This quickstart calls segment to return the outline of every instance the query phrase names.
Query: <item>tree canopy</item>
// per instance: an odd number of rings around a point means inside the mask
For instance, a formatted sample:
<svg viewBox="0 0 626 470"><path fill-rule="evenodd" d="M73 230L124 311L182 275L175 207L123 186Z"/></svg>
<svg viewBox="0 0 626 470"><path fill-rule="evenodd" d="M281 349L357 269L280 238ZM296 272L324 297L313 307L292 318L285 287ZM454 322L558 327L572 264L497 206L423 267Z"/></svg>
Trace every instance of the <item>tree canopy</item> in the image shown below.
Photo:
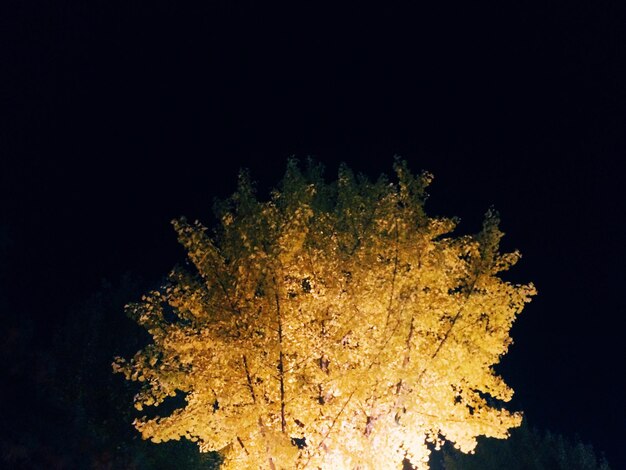
<svg viewBox="0 0 626 470"><path fill-rule="evenodd" d="M160 442L184 437L197 443L201 451L221 451L224 468L372 468L400 468L407 459L417 468L428 468L429 445L439 446L446 440L465 453L474 450L479 435L506 439L509 429L520 424L522 415L502 408L514 392L493 369L512 342L508 333L516 316L535 293L533 284L513 284L499 277L520 258L519 252L499 253L501 235L497 212L488 210L479 234L455 235L458 220L425 214L426 188L433 178L428 172L414 175L400 159L394 163L395 179L384 176L373 182L341 165L336 182L325 182L321 166L310 161L305 169L291 159L281 183L266 200L259 200L249 176L242 171L235 194L215 206L219 224L212 230L182 218L172 222L189 262L174 269L165 284L127 307L128 312L154 339L131 359L116 358L113 368L143 385L135 400L135 408L157 407L176 395L182 405L163 417L151 413L133 422L144 438Z"/></svg>

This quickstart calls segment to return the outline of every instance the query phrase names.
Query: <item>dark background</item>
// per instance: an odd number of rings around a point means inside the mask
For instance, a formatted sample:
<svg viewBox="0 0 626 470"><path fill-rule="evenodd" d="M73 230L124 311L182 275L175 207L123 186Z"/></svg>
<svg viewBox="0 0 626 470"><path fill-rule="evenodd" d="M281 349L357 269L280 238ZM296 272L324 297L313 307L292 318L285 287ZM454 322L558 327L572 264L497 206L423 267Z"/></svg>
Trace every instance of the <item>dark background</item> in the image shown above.
<svg viewBox="0 0 626 470"><path fill-rule="evenodd" d="M29 2L10 0L1 6L0 107L0 223L3 338L5 343L28 322L30 347L46 352L73 307L100 289L102 279L116 280L127 271L155 283L184 255L168 222L179 215L212 223L211 203L232 193L240 167L249 167L262 195L281 179L288 156L313 156L326 165L328 178L334 178L340 160L373 178L391 169L394 154L404 157L414 171L429 170L435 174L428 206L431 214L461 216L460 232L477 231L484 213L492 204L501 212L506 249L520 248L524 256L509 278L534 282L540 293L521 315L512 332L515 343L499 368L516 392L514 406L524 410L530 423L590 442L618 469L626 465L623 446L626 431L624 396L624 350L626 206L622 160L626 146L626 12L622 2L494 2L483 4L440 2L420 7L413 3L344 6L299 1L280 6L257 2L217 2L49 1ZM120 310L106 313L114 321L125 314Z"/></svg>

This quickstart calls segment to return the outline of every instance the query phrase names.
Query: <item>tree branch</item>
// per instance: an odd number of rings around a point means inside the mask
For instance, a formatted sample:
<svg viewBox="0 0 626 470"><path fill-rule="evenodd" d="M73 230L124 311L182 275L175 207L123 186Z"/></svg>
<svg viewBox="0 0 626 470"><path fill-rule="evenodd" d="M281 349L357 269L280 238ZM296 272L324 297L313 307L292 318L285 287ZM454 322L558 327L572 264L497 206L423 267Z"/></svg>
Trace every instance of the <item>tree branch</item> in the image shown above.
<svg viewBox="0 0 626 470"><path fill-rule="evenodd" d="M248 387L252 397L253 403L256 403L256 398L250 373L247 361L246 355L242 355L242 359L246 376L247 382Z"/></svg>
<svg viewBox="0 0 626 470"><path fill-rule="evenodd" d="M477 274L474 279L471 285L466 294L462 304L459 308L457 313L453 318L448 328L434 353L431 356L429 362L432 362L439 353L444 345L447 341L453 328L460 317L467 302L473 291L478 280L479 274ZM428 367L429 366L425 366L422 370L416 381L416 385L420 383Z"/></svg>
<svg viewBox="0 0 626 470"><path fill-rule="evenodd" d="M399 252L398 248L399 242L398 220L396 217L395 226L395 248L394 265L392 277L391 290L387 311L387 315L385 323L385 330L389 323L390 318L391 314L391 309L395 292L395 285L397 273Z"/></svg>
<svg viewBox="0 0 626 470"><path fill-rule="evenodd" d="M276 310L278 323L279 358L278 370L279 374L280 390L281 416L281 430L284 434L286 431L285 402L284 373L285 375L284 363L283 340L282 319L281 315L280 302L278 290L278 285L274 276Z"/></svg>

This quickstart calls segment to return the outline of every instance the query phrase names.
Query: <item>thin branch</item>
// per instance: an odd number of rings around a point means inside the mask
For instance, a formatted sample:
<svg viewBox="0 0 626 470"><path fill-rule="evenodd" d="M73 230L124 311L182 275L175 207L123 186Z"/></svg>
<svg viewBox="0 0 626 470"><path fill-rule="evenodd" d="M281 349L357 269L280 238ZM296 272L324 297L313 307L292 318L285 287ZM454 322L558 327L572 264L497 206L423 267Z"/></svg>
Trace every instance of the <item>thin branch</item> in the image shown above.
<svg viewBox="0 0 626 470"><path fill-rule="evenodd" d="M414 333L414 317L412 315L409 330L409 334L407 335L405 355L402 366L403 368L407 367L410 361L410 355L411 341L413 337ZM403 390L404 380L401 378L396 387L396 393L397 397L393 406L392 410L397 410L402 401L404 397L402 393ZM398 412L396 412L396 421L398 421Z"/></svg>
<svg viewBox="0 0 626 470"><path fill-rule="evenodd" d="M349 403L359 387L357 387L351 392L346 401L342 407L334 418L328 430L323 437L315 449L319 449L321 447L332 431L337 421ZM398 327L400 322L397 322L394 328L391 333L384 342L379 349L378 353L376 354L376 358L379 357L382 351L393 336ZM369 371L377 363L375 358L369 365L367 369ZM312 458L310 456L303 468L307 468L306 467Z"/></svg>
<svg viewBox="0 0 626 470"><path fill-rule="evenodd" d="M249 453L243 442L239 436L236 437L236 438L238 442L246 454L247 455L249 456Z"/></svg>
<svg viewBox="0 0 626 470"><path fill-rule="evenodd" d="M405 356L403 362L403 367L405 367L409 364L410 360L410 354L411 342L413 337L414 331L414 316L412 316L411 319L410 323L409 332L406 342L406 349Z"/></svg>
<svg viewBox="0 0 626 470"><path fill-rule="evenodd" d="M282 321L279 296L278 291L278 285L274 276L276 310L278 323L279 358L278 370L279 374L280 390L281 414L281 430L284 434L286 431L285 402L285 395L284 376L285 372L284 365L283 338Z"/></svg>
<svg viewBox="0 0 626 470"><path fill-rule="evenodd" d="M269 466L271 470L276 470L276 469L272 455L271 456L269 445L267 441L267 436L265 430L265 426L261 417L259 417L258 423L260 428L261 434L265 440L266 444L266 453L268 458Z"/></svg>
<svg viewBox="0 0 626 470"><path fill-rule="evenodd" d="M398 220L396 217L394 228L395 226L395 246L394 265L392 277L391 287L391 291L388 305L387 310L387 315L385 323L385 330L389 323L390 318L391 314L391 309L395 292L395 286L397 273L399 253L399 239Z"/></svg>
<svg viewBox="0 0 626 470"><path fill-rule="evenodd" d="M218 282L224 294L232 312L238 314L242 313L237 307L230 294L225 283L220 275L217 264L212 257L207 261L212 270L214 275ZM210 254L214 254L219 256L218 250L209 239L209 244L212 249L207 250L204 255L200 259L198 264L204 264Z"/></svg>
<svg viewBox="0 0 626 470"><path fill-rule="evenodd" d="M351 400L354 394L356 393L357 389L354 389L350 394L345 402L342 407L334 418L328 430L324 435L316 447L316 451L321 447L332 431L338 420ZM312 457L312 453L305 463L303 469L307 467Z"/></svg>
<svg viewBox="0 0 626 470"><path fill-rule="evenodd" d="M439 416L414 410L412 411L414 413L431 418L433 418L439 421L457 423L467 423L468 419L477 422L494 429L501 431L501 427L483 419L478 418L472 415L470 418L459 419L451 418L446 418Z"/></svg>
<svg viewBox="0 0 626 470"><path fill-rule="evenodd" d="M246 375L247 383L253 402L256 403L256 398L253 386L252 380L247 361L246 355L242 355L242 359Z"/></svg>
<svg viewBox="0 0 626 470"><path fill-rule="evenodd" d="M464 308L472 293L478 280L479 275L477 274L467 292L464 299L463 304L459 307L458 311L451 321L450 325L444 335L437 348L430 358L429 363L433 361L439 353L444 345L447 341L451 333L462 313ZM425 365L415 383L416 385L420 383L429 365Z"/></svg>

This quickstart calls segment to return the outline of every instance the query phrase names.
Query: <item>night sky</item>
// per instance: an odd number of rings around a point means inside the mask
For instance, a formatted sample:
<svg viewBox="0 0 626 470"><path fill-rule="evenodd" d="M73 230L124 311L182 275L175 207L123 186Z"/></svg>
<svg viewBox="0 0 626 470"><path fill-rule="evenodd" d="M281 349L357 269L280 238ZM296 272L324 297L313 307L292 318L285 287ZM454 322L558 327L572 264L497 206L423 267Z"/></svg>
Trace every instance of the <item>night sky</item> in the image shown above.
<svg viewBox="0 0 626 470"><path fill-rule="evenodd" d="M515 343L499 369L516 392L513 406L524 410L532 425L581 438L606 454L614 468L625 468L626 408L624 401L624 353L626 206L624 169L626 117L626 9L621 2L492 2L481 6L441 2L425 7L361 3L353 9L303 1L272 7L263 2L174 2L154 1L26 2L9 0L2 7L0 25L0 225L3 324L18 325L25 317L34 321L33 345L46 351L71 308L98 290L104 278L114 283L127 271L155 283L184 257L169 220L182 215L211 224L213 200L233 193L239 168L249 168L262 196L281 179L287 158L312 156L326 165L328 179L333 179L340 161L373 178L392 171L393 155L403 156L414 171L427 170L435 174L427 207L431 215L461 216L460 233L475 232L490 205L501 213L505 249L519 249L524 257L508 276L516 282L534 281L540 293L519 318L512 332Z"/></svg>

